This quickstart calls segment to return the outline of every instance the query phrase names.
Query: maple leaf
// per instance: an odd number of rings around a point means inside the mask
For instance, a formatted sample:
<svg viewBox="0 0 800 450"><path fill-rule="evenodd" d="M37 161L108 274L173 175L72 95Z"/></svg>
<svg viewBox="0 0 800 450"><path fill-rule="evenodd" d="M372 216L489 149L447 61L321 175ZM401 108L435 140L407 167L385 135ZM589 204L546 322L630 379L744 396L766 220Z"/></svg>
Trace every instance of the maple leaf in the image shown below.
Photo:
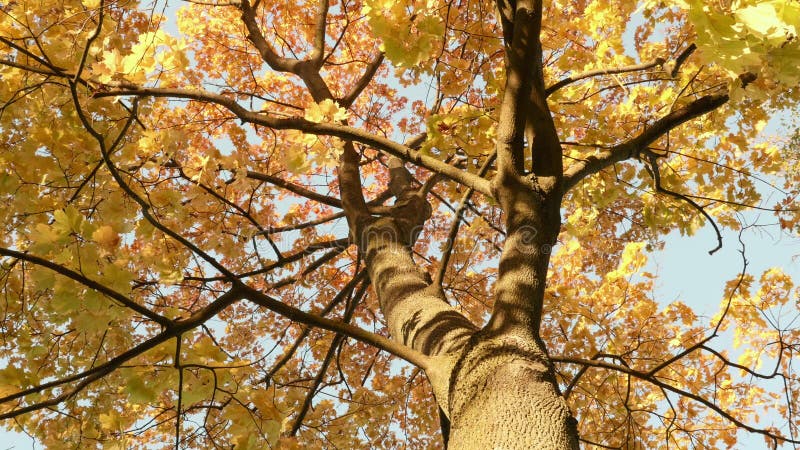
<svg viewBox="0 0 800 450"><path fill-rule="evenodd" d="M305 110L305 116L306 120L317 123L326 122L338 122L346 120L349 116L349 113L345 109L340 107L338 103L330 99L326 99L319 103L315 103Z"/></svg>

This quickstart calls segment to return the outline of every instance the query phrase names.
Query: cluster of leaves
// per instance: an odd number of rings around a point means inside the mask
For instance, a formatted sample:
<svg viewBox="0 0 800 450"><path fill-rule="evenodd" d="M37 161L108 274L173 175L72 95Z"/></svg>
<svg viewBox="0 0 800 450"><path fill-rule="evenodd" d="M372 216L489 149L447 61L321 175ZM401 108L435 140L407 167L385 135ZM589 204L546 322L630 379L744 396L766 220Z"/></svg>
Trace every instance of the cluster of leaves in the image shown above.
<svg viewBox="0 0 800 450"><path fill-rule="evenodd" d="M499 102L505 78L501 28L492 1L328 1L320 16L318 1L188 3L169 19L132 1L16 0L1 8L0 113L0 247L2 251L0 323L0 416L7 427L29 433L49 447L158 448L170 436L186 447L287 448L433 448L440 444L436 406L422 372L369 345L307 324L259 302L227 298L229 276L293 308L387 334L383 316L355 248L349 243L334 167L345 141L305 130L244 124L249 116L227 106L229 101L255 114L311 124L352 125L376 136L406 137L425 132L419 153L478 175L492 157ZM651 297L656 276L643 271L648 255L671 230L691 235L708 221L685 201L657 193L645 163L630 159L583 180L568 194L563 208L564 228L552 260L544 334L584 440L606 446L647 448L734 445L740 428L775 410L786 420L769 433L797 434L800 380L791 367L800 337L790 318L798 313L798 288L778 269L769 270L758 282L745 275L730 281L715 318L701 317L682 301L664 305ZM773 110L796 104L798 58L798 6L784 1L738 2L736 9L687 0L676 7L656 2L553 0L545 7L545 76L567 166L603 153L708 93L726 92L748 70L757 75L736 101L675 129L650 147L659 159L661 188L693 196L721 226L738 230L737 214L748 205L779 208L785 230L800 227L796 204L800 171L788 178L786 159L775 142L759 140ZM432 190L433 214L414 248L419 265L438 276L451 302L478 325L489 315L504 219L494 201L447 180ZM360 147L365 194L378 214L388 196L387 158L366 144ZM311 61L316 57L333 99L314 99L296 75L267 67L281 58ZM713 336L734 329L738 353L715 348ZM765 185L785 192L778 205L760 204ZM432 99L410 101L421 80L431 83ZM681 58L687 42L695 42L704 55ZM755 383L761 378L781 379L784 385L773 390ZM420 167L413 174L422 185L432 174ZM454 240L449 237L454 223L464 222ZM611 73L607 68L644 67ZM771 363L775 372L756 372Z"/></svg>
<svg viewBox="0 0 800 450"><path fill-rule="evenodd" d="M768 86L775 90L779 85L794 86L800 82L800 76L795 69L800 63L800 41L797 36L800 29L800 6L795 2L779 1L747 1L724 3L708 3L698 0L679 2L680 6L686 9L697 31L697 45L706 53L706 57L727 70L732 78L739 78L743 73L752 72L768 82ZM751 95L758 92L752 89Z"/></svg>

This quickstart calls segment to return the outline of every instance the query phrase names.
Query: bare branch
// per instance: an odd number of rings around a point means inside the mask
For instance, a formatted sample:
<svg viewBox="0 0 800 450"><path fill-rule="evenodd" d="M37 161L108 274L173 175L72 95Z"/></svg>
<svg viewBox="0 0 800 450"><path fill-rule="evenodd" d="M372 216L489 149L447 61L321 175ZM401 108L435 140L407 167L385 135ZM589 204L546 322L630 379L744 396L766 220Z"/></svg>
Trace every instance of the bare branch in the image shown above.
<svg viewBox="0 0 800 450"><path fill-rule="evenodd" d="M66 71L66 69L53 65L46 59L37 55L26 48L19 45L7 38L0 36L0 42L5 44L51 70L55 76L71 76Z"/></svg>
<svg viewBox="0 0 800 450"><path fill-rule="evenodd" d="M290 225L270 227L258 234L271 234L297 230L314 226L341 218L345 218L345 213L341 210L340 212L321 217L310 221L295 225ZM381 205L393 195L387 189L375 198L367 202L370 212L382 212L380 208L375 208Z"/></svg>
<svg viewBox="0 0 800 450"><path fill-rule="evenodd" d="M562 79L550 86L545 90L548 97L558 90L568 85L581 80L602 75L609 75L627 73L642 71L661 66L667 61L663 58L657 58L652 61L638 64L613 68L604 68L596 69Z"/></svg>
<svg viewBox="0 0 800 450"><path fill-rule="evenodd" d="M691 353L702 348L711 350L706 345L717 336L728 314L733 303L734 295L740 290L747 272L748 261L745 256L745 247L742 238L743 228L739 233L739 241L742 247L739 251L742 261L742 267L736 285L730 290L725 307L712 332L697 343L665 360L647 372L647 376L654 376L660 371Z"/></svg>
<svg viewBox="0 0 800 450"><path fill-rule="evenodd" d="M265 274L299 260L320 250L330 248L342 250L346 249L349 245L349 238L341 238L337 239L320 241L312 243L297 251L259 269L249 271L238 274L235 277L240 280L258 275ZM186 276L183 280L208 282L215 281L223 281L227 279L225 276L205 277Z"/></svg>
<svg viewBox="0 0 800 450"><path fill-rule="evenodd" d="M305 312L277 300L258 290L246 287L245 296L252 302L297 322L339 333L386 351L427 371L431 359L423 353L388 338L342 322L329 319Z"/></svg>
<svg viewBox="0 0 800 450"><path fill-rule="evenodd" d="M602 75L611 75L644 71L656 67L664 67L668 60L660 57L648 62L613 68L601 68L592 70L565 78L546 88L546 95L549 96L558 90L568 85L584 79ZM675 60L674 65L669 73L672 78L676 77L682 65L694 51L696 48L696 44L690 44L687 48L682 51Z"/></svg>

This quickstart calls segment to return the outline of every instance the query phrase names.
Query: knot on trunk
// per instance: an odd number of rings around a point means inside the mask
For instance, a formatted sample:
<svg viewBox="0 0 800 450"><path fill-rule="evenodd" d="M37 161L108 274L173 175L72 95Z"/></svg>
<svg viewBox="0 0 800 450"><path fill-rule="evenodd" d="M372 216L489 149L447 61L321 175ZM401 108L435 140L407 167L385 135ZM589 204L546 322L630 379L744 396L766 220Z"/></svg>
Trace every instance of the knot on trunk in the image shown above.
<svg viewBox="0 0 800 450"><path fill-rule="evenodd" d="M391 242L396 242L411 247L416 241L426 221L431 217L432 209L426 198L426 190L417 188L414 184L414 178L406 168L403 161L393 156L388 162L390 178L389 189L396 199L394 205L390 208L388 216L371 220L368 225L364 226L360 243L366 244L371 235L378 236Z"/></svg>

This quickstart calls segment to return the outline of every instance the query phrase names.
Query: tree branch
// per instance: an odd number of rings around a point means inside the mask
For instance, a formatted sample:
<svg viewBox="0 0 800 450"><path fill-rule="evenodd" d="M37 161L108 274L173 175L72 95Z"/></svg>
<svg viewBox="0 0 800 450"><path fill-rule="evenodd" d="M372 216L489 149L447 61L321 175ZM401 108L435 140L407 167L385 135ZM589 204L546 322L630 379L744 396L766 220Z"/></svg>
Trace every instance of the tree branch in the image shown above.
<svg viewBox="0 0 800 450"><path fill-rule="evenodd" d="M551 359L555 362L581 365L596 368L612 370L634 377L681 396L699 403L713 411L736 426L749 432L763 435L771 439L796 444L800 444L800 440L792 439L771 432L767 430L755 428L744 423L711 401L697 394L678 388L667 383L654 376L651 376L647 373L619 365L606 362L599 360L589 360L580 358L551 356Z"/></svg>
<svg viewBox="0 0 800 450"><path fill-rule="evenodd" d="M336 354L336 352L344 342L345 336L341 334L337 333L331 343L327 353L323 360L316 376L310 388L298 413L290 432L290 436L295 436L299 430L323 379L331 362ZM363 283L358 292L352 297L343 315L342 322L346 324L350 322L357 306L365 294L368 283Z"/></svg>
<svg viewBox="0 0 800 450"><path fill-rule="evenodd" d="M469 201L475 190L469 187L460 200L459 205L454 214L454 220L452 224L445 243L445 248L441 258L440 265L432 284L442 289L443 284L443 280L449 264L449 260L452 253L464 213L468 207ZM497 153L492 153L484 162L479 170L478 175L485 176L495 159Z"/></svg>
<svg viewBox="0 0 800 450"><path fill-rule="evenodd" d="M349 245L349 238L340 238L340 239L321 241L312 243L290 255L282 257L277 261L262 268L237 274L236 278L240 280L258 275L265 274L289 264L300 260L306 256L310 255L319 250L331 248L336 249L346 249ZM223 281L227 278L221 276L215 277L193 277L189 276L184 278L184 280L191 281L201 281L205 282L216 281Z"/></svg>
<svg viewBox="0 0 800 450"><path fill-rule="evenodd" d="M729 99L728 94L711 94L700 98L680 108L657 120L637 136L625 142L616 145L602 152L598 155L592 155L568 168L565 172L564 187L565 191L575 186L579 181L588 176L598 172L618 162L637 156L644 149L669 131L690 120L714 110L725 104Z"/></svg>
<svg viewBox="0 0 800 450"><path fill-rule="evenodd" d="M170 88L142 87L126 81L98 86L92 96L96 98L122 96L172 98L179 98L220 105L227 109L244 122L280 130L298 130L309 134L335 136L345 140L357 142L424 168L475 190L491 198L492 194L489 181L429 156L422 154L414 149L426 138L424 133L417 136L407 145L400 144L391 140L368 132L364 130L339 124L311 122L299 117L289 118L276 118L244 108L233 99L223 95L201 90ZM33 71L37 73L69 79L71 75L66 72L49 71L21 65L10 61L1 60L0 63Z"/></svg>
<svg viewBox="0 0 800 450"><path fill-rule="evenodd" d="M601 75L607 75L628 73L646 70L655 67L661 66L667 61L663 58L657 58L652 61L638 64L613 68L601 68L592 70L576 75L565 78L546 88L546 96L549 96L558 90L568 85L581 80Z"/></svg>
<svg viewBox="0 0 800 450"><path fill-rule="evenodd" d="M102 28L105 16L105 0L100 0L99 5L97 9L98 13L97 23L95 29L88 38L82 52L78 67L74 76L73 82L79 80L85 67L85 65L92 43L96 40L100 33Z"/></svg>
<svg viewBox="0 0 800 450"><path fill-rule="evenodd" d="M317 34L315 38L315 47L310 60L301 60L293 58L287 58L279 56L265 38L261 31L256 19L256 12L247 0L242 0L240 6L242 13L241 18L247 30L247 38L256 48L262 58L273 70L292 73L300 77L308 88L315 102L319 102L332 96L330 91L318 72L323 62L325 31L325 23L327 15L327 1L319 0L325 4L321 6L317 24ZM319 57L315 59L318 47L322 48L319 53Z"/></svg>
<svg viewBox="0 0 800 450"><path fill-rule="evenodd" d="M336 295L327 306L318 313L319 317L324 317L334 309L341 302L352 293L358 283L363 281L365 286L370 283L366 269L363 269L355 275ZM266 375L261 382L266 382L272 379L276 374L292 357L297 349L313 328L308 326L302 328L301 332L292 345L284 351L283 355L274 363Z"/></svg>
<svg viewBox="0 0 800 450"><path fill-rule="evenodd" d="M245 122L280 130L297 130L309 134L335 136L345 140L357 142L425 168L431 172L438 173L465 186L474 188L478 192L491 197L492 195L488 180L421 153L410 147L360 129L340 124L311 122L299 117L287 118L276 118L248 110L240 105L235 100L220 94L199 90L167 88L154 88L142 87L129 83L108 84L109 89L100 89L95 92L94 97L129 96L173 98L180 98L221 105L232 112L237 118Z"/></svg>
<svg viewBox="0 0 800 450"><path fill-rule="evenodd" d="M551 118L547 124L533 119L550 117L545 98L542 71L542 52L539 37L541 29L542 2L538 0L519 0L515 2L499 2L498 7L502 14L507 57L506 70L507 75L498 124L497 135L497 158L498 174L501 178L507 175L521 175L524 171L524 149L526 125L537 135L542 134L540 139L555 132ZM507 24L511 11L513 6L513 22ZM547 152L545 146L537 147L537 152Z"/></svg>
<svg viewBox="0 0 800 450"><path fill-rule="evenodd" d="M327 17L329 6L328 0L319 0L319 9L316 20L315 28L314 45L313 50L309 59L317 68L321 67L323 62L325 46Z"/></svg>
<svg viewBox="0 0 800 450"><path fill-rule="evenodd" d="M703 207L698 204L693 200L685 195L670 190L663 187L661 183L660 173L657 160L658 155L646 149L642 151L649 162L648 171L651 175L657 192L663 193L688 203L708 219L715 231L718 243L716 247L709 251L709 254L712 255L717 251L722 248L722 237L719 228L713 218L707 213Z"/></svg>
<svg viewBox="0 0 800 450"><path fill-rule="evenodd" d="M341 218L345 217L345 213L341 210L340 212L320 217L316 219L296 225L274 226L269 227L259 234L271 234L297 230L314 226ZM366 203L370 211L375 212L382 211L376 207L380 206L387 200L392 197L391 191L387 190Z"/></svg>
<svg viewBox="0 0 800 450"><path fill-rule="evenodd" d="M546 95L549 96L558 90L568 85L581 80L602 75L610 75L637 72L642 71L656 67L663 67L667 61L665 58L658 57L651 61L647 62L614 68L603 68L595 69L576 75L565 78L546 88ZM675 78L679 72L683 64L694 51L696 49L696 45L692 43L678 55L675 59L674 65L670 71L670 77Z"/></svg>
<svg viewBox="0 0 800 450"><path fill-rule="evenodd" d="M264 181L298 195L320 203L338 208L342 208L342 202L338 199L324 195L299 185L275 176L254 171L248 170L247 173L247 177L256 180Z"/></svg>
<svg viewBox="0 0 800 450"><path fill-rule="evenodd" d="M293 58L285 58L278 55L272 47L266 40L263 35L256 20L256 14L249 0L241 0L239 7L242 12L241 18L246 28L247 32L246 38L254 45L264 61L274 70L283 72L300 73L298 68L303 62Z"/></svg>
<svg viewBox="0 0 800 450"><path fill-rule="evenodd" d="M43 258L5 248L0 248L0 255L6 256L25 261L47 268L75 281L106 296L115 300L124 306L144 316L165 327L172 325L173 321L150 310L138 304L122 294L96 281L92 280L81 274L70 269Z"/></svg>
<svg viewBox="0 0 800 450"><path fill-rule="evenodd" d="M72 389L67 390L57 397L4 413L0 415L0 420L18 416L29 412L56 405L74 396L91 383L103 377L134 357L138 356L164 342L194 328L201 325L227 307L243 298L241 287L234 287L200 310L196 312L186 319L177 321L163 331L104 363L68 377L40 384L4 397L0 398L0 404L9 402L53 388L77 381L81 382Z"/></svg>
<svg viewBox="0 0 800 450"><path fill-rule="evenodd" d="M122 190L138 204L143 215L148 222L166 235L174 239L204 260L227 278L231 279L236 276L219 262L187 239L160 222L151 212L152 206L134 191L123 179L119 171L111 160L111 149L106 145L104 136L95 129L85 113L80 103L76 84L70 80L70 91L75 109L78 117L83 126L98 143L103 160L112 177ZM129 123L136 114L136 103L135 105ZM119 135L116 142L120 142L123 135Z"/></svg>
<svg viewBox="0 0 800 450"><path fill-rule="evenodd" d="M688 58L696 49L696 45L693 43L681 52L681 53L675 60L675 64L670 73L671 78L675 78L679 72L681 68L684 63Z"/></svg>
<svg viewBox="0 0 800 450"><path fill-rule="evenodd" d="M349 108L355 101L369 84L382 64L384 59L384 52L379 52L368 65L365 71L356 84L347 95L344 96L339 102L342 107Z"/></svg>
<svg viewBox="0 0 800 450"><path fill-rule="evenodd" d="M297 322L342 334L385 351L425 370L429 368L430 358L423 353L385 337L345 323L340 321L336 321L305 312L277 300L258 290L244 286L244 296L252 302Z"/></svg>

